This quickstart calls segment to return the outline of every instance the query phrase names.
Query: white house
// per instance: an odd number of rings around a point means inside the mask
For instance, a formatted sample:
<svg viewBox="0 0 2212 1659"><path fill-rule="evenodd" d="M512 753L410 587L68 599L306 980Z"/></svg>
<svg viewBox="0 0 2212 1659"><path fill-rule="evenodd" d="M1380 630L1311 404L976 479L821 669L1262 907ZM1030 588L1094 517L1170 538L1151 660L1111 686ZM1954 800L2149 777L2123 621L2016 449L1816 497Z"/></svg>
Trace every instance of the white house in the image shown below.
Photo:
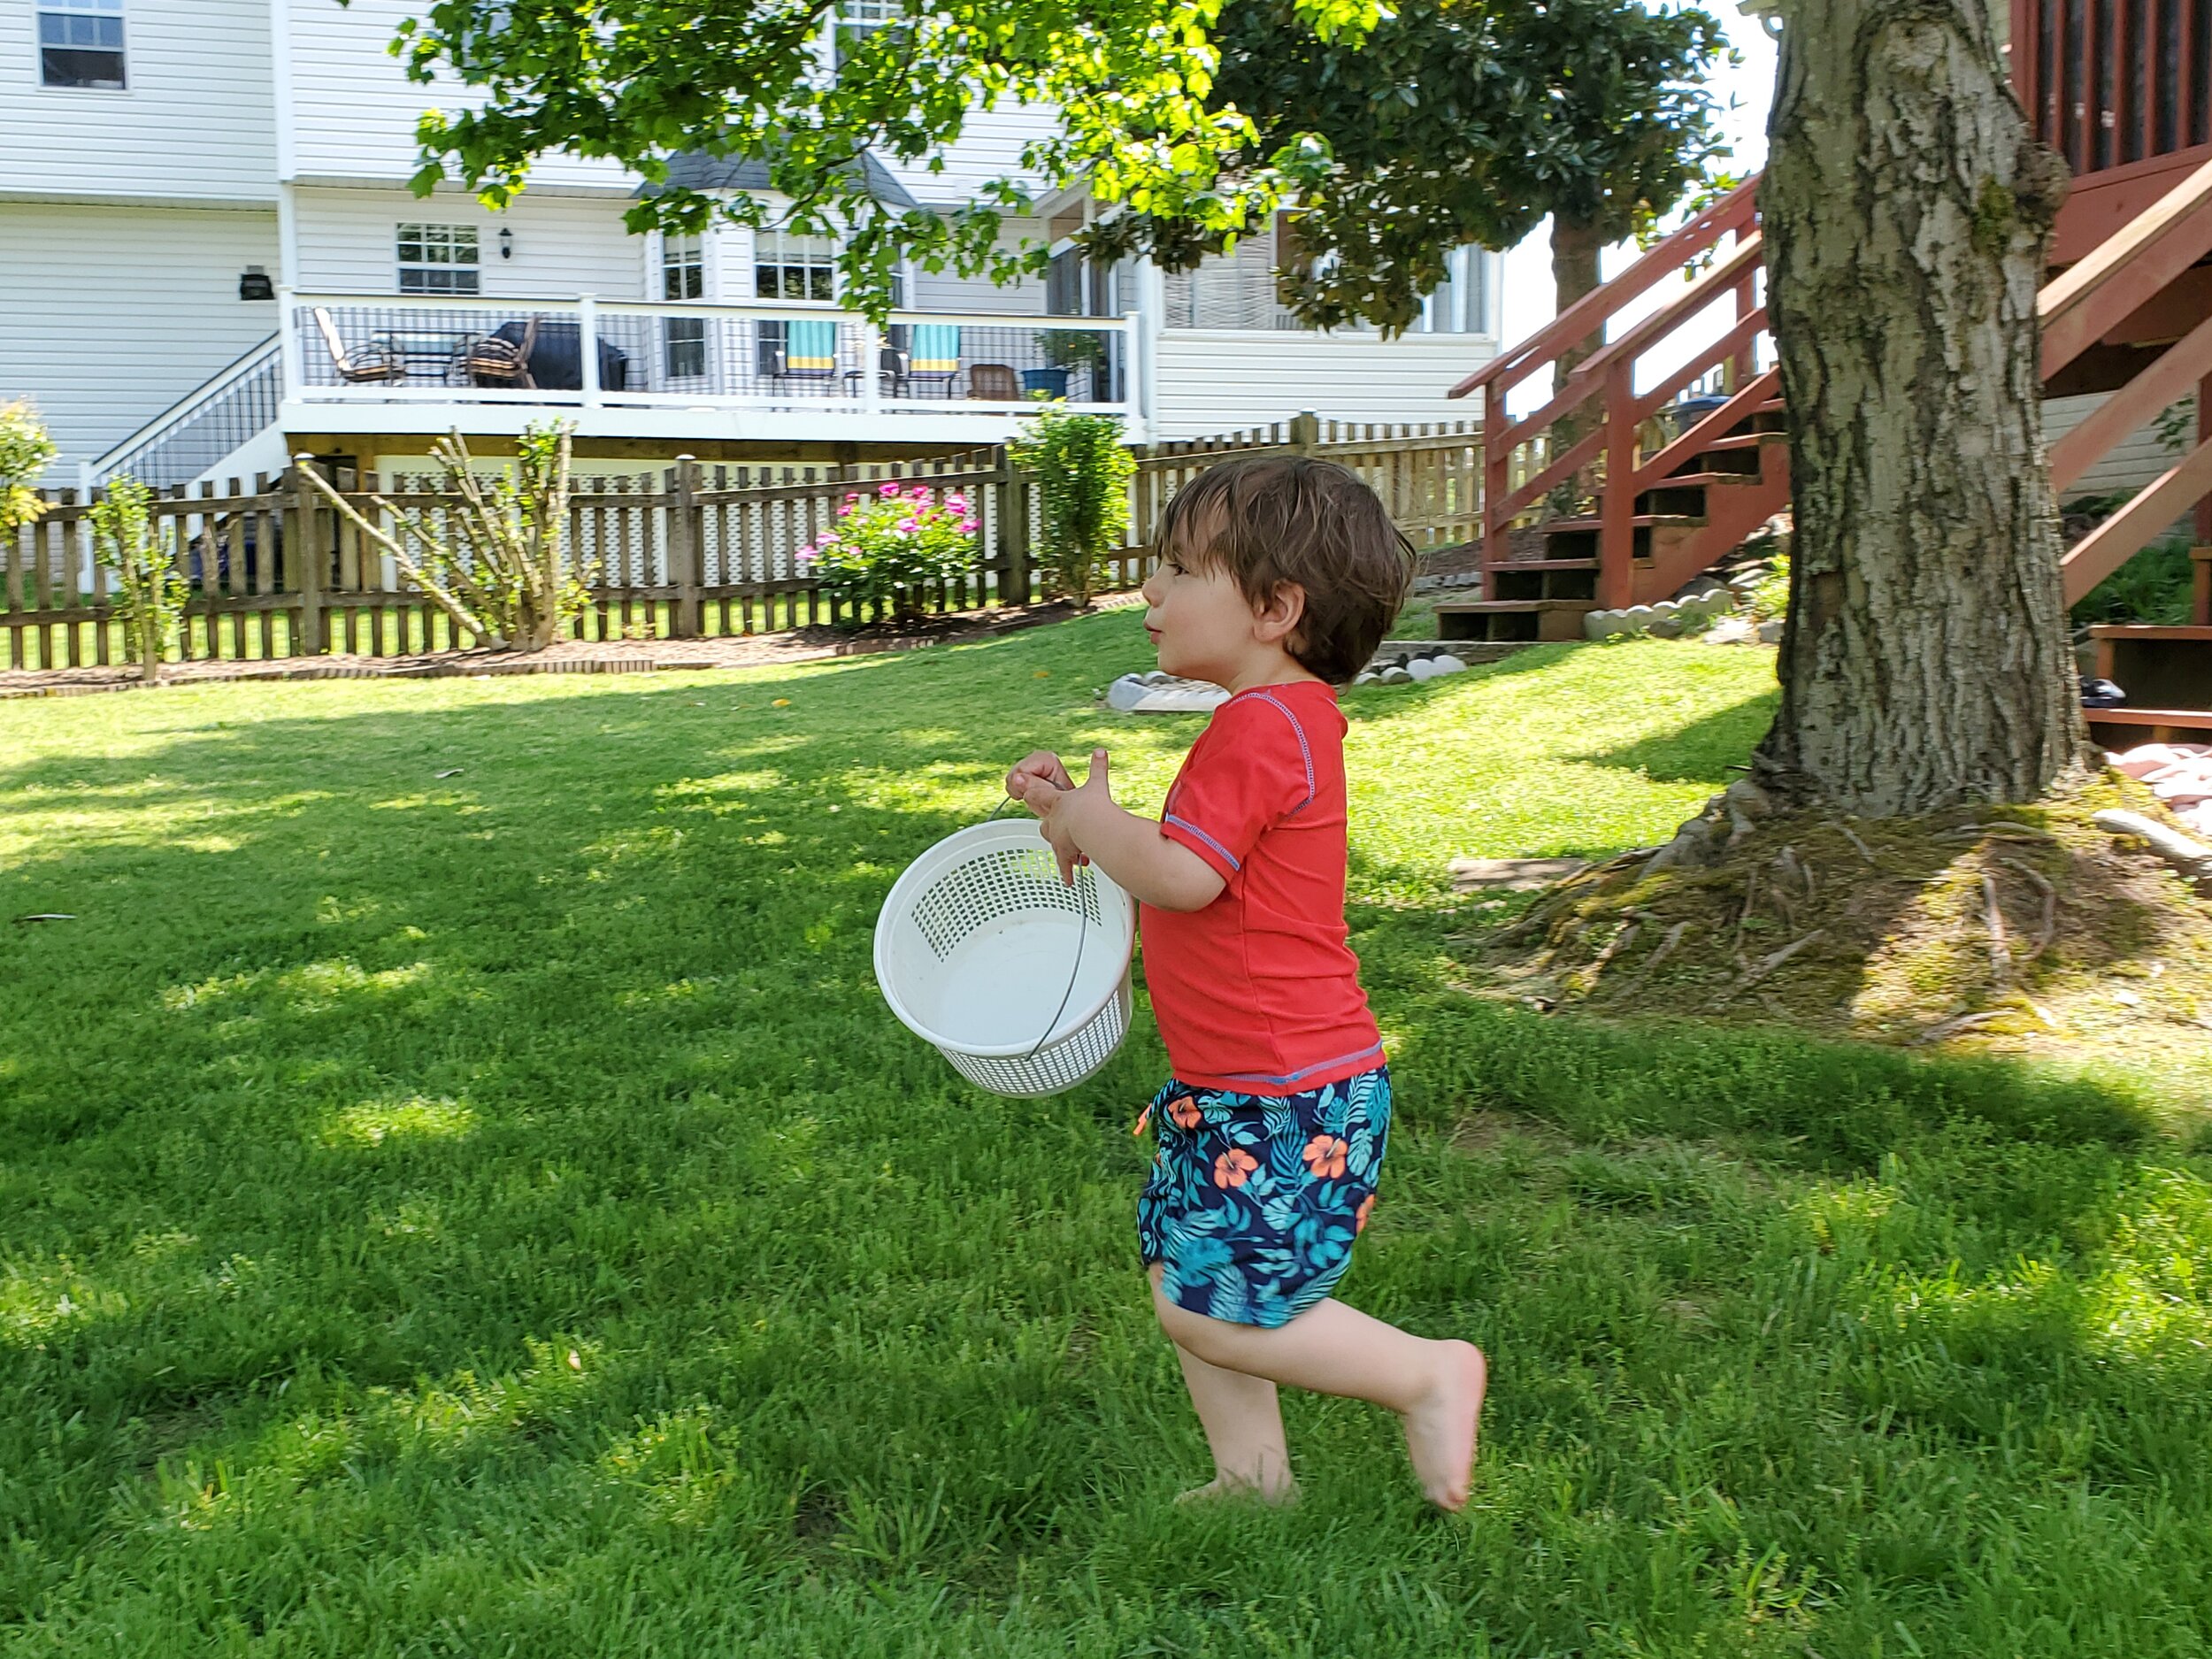
<svg viewBox="0 0 2212 1659"><path fill-rule="evenodd" d="M1392 342L1369 332L1297 329L1274 302L1270 238L1178 277L1142 265L1086 271L1066 240L1092 209L1079 191L1040 195L1037 219L1011 227L1061 244L1051 280L1013 288L911 271L887 332L840 308L828 241L723 227L696 239L633 235L621 223L640 181L610 164L548 157L511 209L494 214L458 189L413 196L414 121L426 104L461 105L466 88L412 85L384 48L416 0L0 0L0 397L29 396L62 444L59 484L130 471L164 485L273 470L296 449L402 465L449 427L496 438L556 408L577 422L579 455L633 463L687 450L706 459L803 460L927 450L997 441L1037 388L1125 414L1137 438L1192 437L1279 421L1304 408L1351 421L1459 420L1473 412L1444 391L1496 347L1499 261L1466 249L1417 331ZM889 199L953 205L1017 165L1047 114L980 112L940 171L868 161L869 187ZM687 178L709 188L759 189L745 165L687 157ZM844 0L847 20L864 25L880 5Z"/></svg>

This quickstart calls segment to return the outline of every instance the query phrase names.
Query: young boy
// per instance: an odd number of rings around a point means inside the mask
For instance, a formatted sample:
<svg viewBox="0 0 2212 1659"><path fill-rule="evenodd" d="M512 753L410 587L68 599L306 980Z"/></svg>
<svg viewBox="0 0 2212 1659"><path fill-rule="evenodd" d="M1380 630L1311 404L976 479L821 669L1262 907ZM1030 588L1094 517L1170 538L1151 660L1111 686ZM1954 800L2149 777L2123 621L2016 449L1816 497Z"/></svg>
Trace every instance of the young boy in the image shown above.
<svg viewBox="0 0 2212 1659"><path fill-rule="evenodd" d="M1166 672L1217 683L1232 693L1190 751L1156 823L1114 803L1102 749L1079 787L1055 755L1035 752L1010 772L1005 787L1036 814L1066 873L1087 859L1138 899L1148 984L1174 1076L1144 1114L1157 1112L1158 1152L1138 1209L1141 1253L1216 1463L1216 1479L1186 1497L1248 1494L1278 1502L1295 1498L1276 1385L1367 1399L1400 1416L1414 1470L1431 1500L1455 1511L1466 1503L1487 1367L1473 1345L1415 1338L1331 1298L1374 1202L1389 1123L1389 1075L1344 926L1348 806L1336 687L1363 667L1406 596L1411 553L1377 498L1354 473L1298 457L1225 463L1206 470L1171 502L1159 532L1161 565L1145 586L1146 625Z"/></svg>

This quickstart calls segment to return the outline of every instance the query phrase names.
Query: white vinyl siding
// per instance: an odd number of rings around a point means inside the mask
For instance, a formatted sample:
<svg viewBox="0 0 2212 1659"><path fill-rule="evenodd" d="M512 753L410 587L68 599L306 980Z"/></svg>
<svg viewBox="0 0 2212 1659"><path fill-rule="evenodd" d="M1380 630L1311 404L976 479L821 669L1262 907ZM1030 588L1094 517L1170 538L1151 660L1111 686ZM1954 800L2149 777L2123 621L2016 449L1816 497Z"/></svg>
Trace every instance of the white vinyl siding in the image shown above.
<svg viewBox="0 0 2212 1659"><path fill-rule="evenodd" d="M977 199L985 185L1002 178L1016 178L1039 188L1043 181L1022 167L1021 152L1028 143L1052 132L1057 116L1043 108L1010 108L1003 110L970 111L960 140L941 152L942 170L932 171L930 157L907 162L884 153L878 157L896 180L918 201L928 204L958 204Z"/></svg>
<svg viewBox="0 0 2212 1659"><path fill-rule="evenodd" d="M0 200L61 200L90 197L114 201L272 203L275 201L275 119L267 0L132 0L122 18L127 46L127 88L119 92L42 85L38 34L42 8L32 0L6 0L0 4Z"/></svg>
<svg viewBox="0 0 2212 1659"><path fill-rule="evenodd" d="M494 213L460 193L442 192L426 202L397 187L386 188L300 188L296 194L300 267L298 286L303 290L390 294L400 290L396 257L399 226L431 223L473 227L477 234L480 294L489 297L569 298L586 291L611 297L648 298L644 239L624 229L621 201L525 193L506 212ZM511 230L512 258L501 257L499 232Z"/></svg>
<svg viewBox="0 0 2212 1659"><path fill-rule="evenodd" d="M1448 388L1495 355L1487 338L1424 334L1386 342L1372 333L1168 330L1159 336L1156 412L1161 438L1197 437L1268 425L1309 409L1326 418L1359 422L1436 422L1476 419L1481 411L1474 400L1450 400Z"/></svg>
<svg viewBox="0 0 2212 1659"><path fill-rule="evenodd" d="M295 176L302 180L349 180L404 181L419 166L416 129L420 115L433 108L457 110L476 106L483 95L447 79L425 87L407 79L403 63L386 51L402 21L426 10L421 0L356 0L342 9L331 0L278 0L289 9ZM532 189L595 188L626 195L634 182L616 164L556 155L541 159L529 175Z"/></svg>
<svg viewBox="0 0 2212 1659"><path fill-rule="evenodd" d="M2162 445L2152 424L2148 423L2124 440L2078 481L2061 492L2061 500L2139 489L2157 479L2178 462L2180 454ZM2044 405L2046 442L2054 444L2105 403L2109 394L2047 399Z"/></svg>
<svg viewBox="0 0 2212 1659"><path fill-rule="evenodd" d="M73 485L76 466L120 442L276 330L279 308L273 303L239 300L239 275L249 265L276 265L277 234L274 212L0 203L0 402L26 396L39 408L63 451L52 478Z"/></svg>
<svg viewBox="0 0 2212 1659"><path fill-rule="evenodd" d="M915 309L935 311L1025 316L1043 315L1045 309L1045 286L1041 277L1003 287L993 283L987 275L962 277L949 271L933 273L917 267L911 273L908 303ZM1023 238L1039 238L1045 229L1039 219L1009 218L1002 224L1001 246L1010 250Z"/></svg>

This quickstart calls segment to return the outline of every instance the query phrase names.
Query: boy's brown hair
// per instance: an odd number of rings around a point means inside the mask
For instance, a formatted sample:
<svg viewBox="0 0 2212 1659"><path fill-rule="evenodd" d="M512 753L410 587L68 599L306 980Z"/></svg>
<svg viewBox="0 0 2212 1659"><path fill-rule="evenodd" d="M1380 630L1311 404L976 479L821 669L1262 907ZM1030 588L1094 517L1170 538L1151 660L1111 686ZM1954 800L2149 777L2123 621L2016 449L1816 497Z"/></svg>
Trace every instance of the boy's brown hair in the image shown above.
<svg viewBox="0 0 2212 1659"><path fill-rule="evenodd" d="M1410 592L1415 553L1374 492L1354 472L1335 463L1295 455L1231 460L1209 467L1173 497L1159 521L1156 551L1189 571L1226 568L1252 603L1265 603L1284 583L1304 590L1304 616L1286 644L1290 655L1310 672L1333 684L1345 684L1366 666Z"/></svg>

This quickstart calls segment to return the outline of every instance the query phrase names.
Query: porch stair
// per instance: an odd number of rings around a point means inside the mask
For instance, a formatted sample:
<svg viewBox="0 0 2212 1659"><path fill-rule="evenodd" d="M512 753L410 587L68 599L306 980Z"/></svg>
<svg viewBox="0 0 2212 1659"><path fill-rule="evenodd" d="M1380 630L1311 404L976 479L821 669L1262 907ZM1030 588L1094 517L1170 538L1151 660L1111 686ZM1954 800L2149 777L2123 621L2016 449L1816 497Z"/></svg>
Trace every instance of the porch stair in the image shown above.
<svg viewBox="0 0 2212 1659"><path fill-rule="evenodd" d="M1482 393L1486 402L1483 598L1439 605L1439 630L1457 638L1565 639L1583 611L1648 604L1679 592L1789 505L1786 417L1776 369L1761 367L1759 347L1768 326L1756 176L1699 215L1538 334L1460 382L1454 396ZM2200 420L2194 447L2063 557L2064 596L2070 605L2196 506L2200 541L2212 542L2212 283L2202 280L2212 256L2212 160L2197 166L2049 280L2038 298L2046 386L2101 344L2139 343L2163 348L2116 387L2108 403L2051 449L2052 481L2062 493L2161 411L2195 390ZM2212 678L2212 567L2200 562L2192 630L2166 630L2135 651L2112 629L2118 684L2150 672L2151 652L2201 656L2204 672L2157 681L2193 687L2189 703L2092 712L2101 727L2211 733ZM1546 369L1583 352L1548 403L1517 421L1505 415L1507 395ZM1542 519L1542 504L1562 484L1594 484L1595 512ZM1671 299L1639 319L1624 316L1631 304L1668 282L1680 285ZM1535 557L1513 557L1511 529L1536 517ZM1733 319L1715 330L1711 314L1724 306Z"/></svg>
<svg viewBox="0 0 2212 1659"><path fill-rule="evenodd" d="M225 476L280 472L287 462L277 426L281 385L280 339L273 334L82 469L81 486L88 490L120 476L132 476L157 491L167 491Z"/></svg>

